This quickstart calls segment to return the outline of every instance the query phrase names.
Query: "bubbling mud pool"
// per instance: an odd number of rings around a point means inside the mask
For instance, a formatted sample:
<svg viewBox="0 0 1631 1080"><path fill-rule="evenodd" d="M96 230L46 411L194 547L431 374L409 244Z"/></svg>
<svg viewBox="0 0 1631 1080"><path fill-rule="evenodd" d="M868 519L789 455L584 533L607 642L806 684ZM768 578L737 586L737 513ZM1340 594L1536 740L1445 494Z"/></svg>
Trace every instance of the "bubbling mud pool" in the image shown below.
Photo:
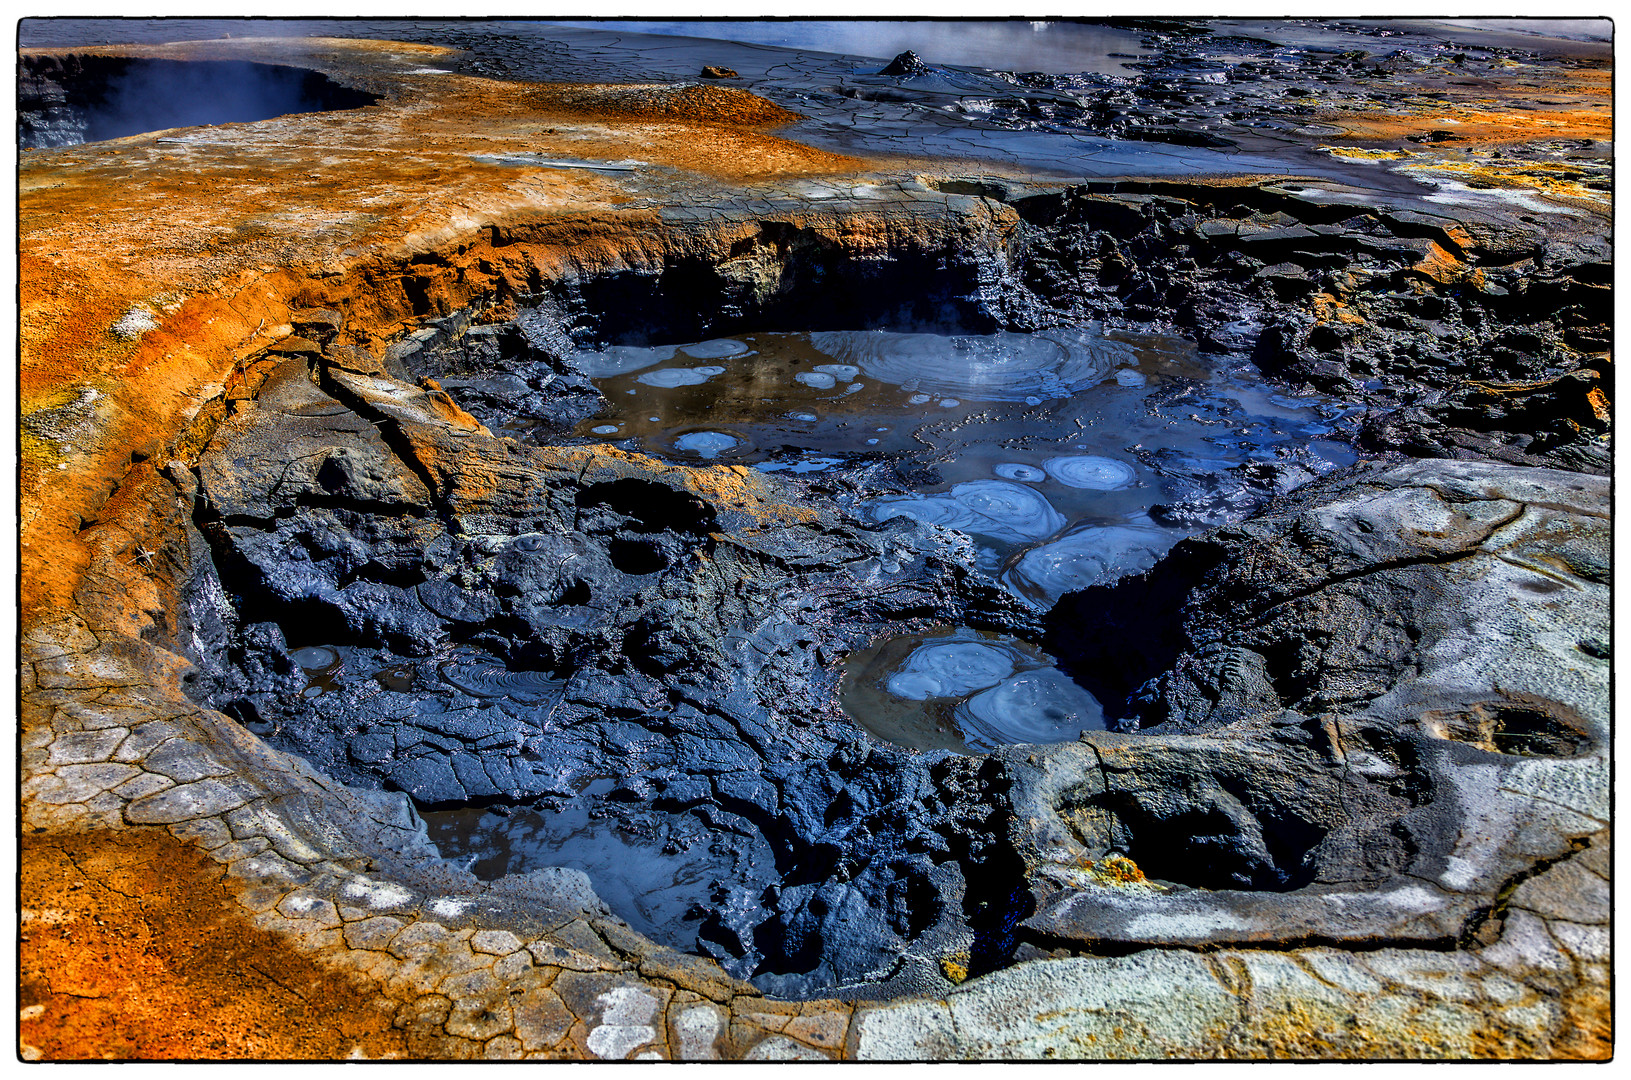
<svg viewBox="0 0 1631 1080"><path fill-rule="evenodd" d="M794 562L731 542L702 502L636 476L600 480L480 536L442 536L432 522L374 514L369 506L297 507L268 526L231 522L216 531L233 588L245 596L246 641L265 684L220 690L221 706L277 748L300 754L342 782L409 792L443 858L481 878L582 873L609 909L656 942L708 956L770 993L798 996L889 983L915 943L973 933L980 964L1002 964L1016 911L1006 854L957 823L986 814L981 755L1003 746L1062 742L1107 725L1102 704L1017 631L979 630L984 600L953 608L855 597L855 621L837 634L824 622L850 601L830 596L899 557L973 562L1006 612L1042 615L1067 593L1146 569L1183 535L1248 514L1270 496L1354 459L1341 440L1349 421L1339 402L1273 393L1243 356L1204 354L1184 340L1074 326L1032 334L881 331L749 332L703 341L584 348L560 363L592 381L602 404L562 434L558 395L481 418L494 431L544 445L608 443L674 463L743 466L774 474L831 520L798 536ZM344 533L368 547L310 608L278 608L275 598L321 568L276 553L300 549L326 567L332 537ZM523 353L514 367L425 369L476 411L528 374ZM718 579L720 612L683 603L688 591ZM308 617L320 609L337 615L320 629Z"/></svg>
<svg viewBox="0 0 1631 1080"><path fill-rule="evenodd" d="M609 346L574 359L604 395L605 407L576 426L575 435L680 463L748 465L818 490L854 492L851 511L880 527L901 516L964 534L975 544L978 565L1006 590L1045 610L1066 593L1148 569L1179 539L1206 526L1244 516L1269 495L1355 459L1339 440L1346 410L1324 397L1275 394L1241 358L1202 354L1189 342L1159 335L1110 335L1086 325L1036 333L756 332L698 342ZM651 814L644 825L614 822L593 809L611 782L595 780L576 797L544 806L426 811L432 835L445 856L487 878L552 866L582 869L611 908L652 938L686 949L720 936L718 928L755 909L754 893L779 876L769 849L720 844L694 816ZM1016 638L958 625L881 638L844 659L838 702L852 721L878 739L907 750L975 755L1007 745L1065 741L1106 725L1101 704L1037 647ZM892 492L844 482L882 462L919 482ZM743 962L713 949L727 966L750 974Z"/></svg>

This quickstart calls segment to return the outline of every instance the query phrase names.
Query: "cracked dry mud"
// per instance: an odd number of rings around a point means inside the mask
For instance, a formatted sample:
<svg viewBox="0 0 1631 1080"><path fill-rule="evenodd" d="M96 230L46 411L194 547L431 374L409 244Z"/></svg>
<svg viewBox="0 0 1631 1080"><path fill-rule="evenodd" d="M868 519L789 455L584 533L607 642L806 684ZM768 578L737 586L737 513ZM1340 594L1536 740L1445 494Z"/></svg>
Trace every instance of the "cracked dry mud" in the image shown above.
<svg viewBox="0 0 1631 1080"><path fill-rule="evenodd" d="M1576 180L1531 184L1540 139L1473 121L1525 110L1539 92L1579 97L1561 118L1589 141L1606 110L1590 49L1551 42L1512 69L1443 30L1405 29L1380 62L1352 26L1304 60L1238 26L1143 23L1138 75L1009 77L897 60L898 71L812 54L563 30L545 43L423 25L402 35L436 43L294 38L26 51L44 147L78 123L60 87L104 61L256 62L321 72L337 108L28 152L22 166L21 1052L27 1058L1597 1058L1608 1055L1610 807L1607 203ZM1015 658L1092 697L1097 721L1064 742L922 749L843 709L849 658L901 638ZM1019 390L876 396L901 363L833 354L863 328L946 332L957 350L1009 348L1005 335L1075 327L1070 364ZM1454 203L1413 186L1411 169L1459 170L1493 147L1521 166ZM1036 137L1113 144L1100 164L1055 155L1062 178L1041 177ZM1361 107L1372 67L1413 88L1382 121ZM991 516L979 497L1045 491L1051 519ZM1081 568L1059 546L1072 536L1135 546ZM1046 548L1066 585L1026 590L1022 559ZM1357 154L1395 137L1418 158L1397 172ZM736 71L733 85L670 86L682 65ZM639 84L530 84L610 67ZM933 111L933 131L891 141L891 125ZM865 450L842 427L866 423L884 441ZM1288 119L1247 132L1247 106ZM639 862L647 876L610 878L606 867ZM71 241L101 223L102 250Z"/></svg>

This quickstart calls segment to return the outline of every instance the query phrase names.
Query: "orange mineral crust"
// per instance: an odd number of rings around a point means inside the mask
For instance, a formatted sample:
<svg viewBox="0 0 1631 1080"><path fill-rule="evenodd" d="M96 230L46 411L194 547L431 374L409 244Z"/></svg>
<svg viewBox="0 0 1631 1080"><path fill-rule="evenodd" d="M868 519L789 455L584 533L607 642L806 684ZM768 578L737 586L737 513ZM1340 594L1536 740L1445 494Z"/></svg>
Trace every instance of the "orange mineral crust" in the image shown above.
<svg viewBox="0 0 1631 1080"><path fill-rule="evenodd" d="M1334 144L1325 148L1336 157L1385 162L1409 174L1474 188L1536 193L1589 212L1604 213L1612 203L1608 162L1579 153L1581 142L1610 142L1613 137L1612 69L1586 61L1544 66L1497 59L1478 71L1468 70L1465 58L1438 67L1402 73L1393 93L1363 109L1327 104L1312 96L1310 117ZM1517 146L1549 151L1539 160L1518 160L1506 152Z"/></svg>
<svg viewBox="0 0 1631 1080"><path fill-rule="evenodd" d="M576 259L615 258L651 213L619 178L632 174L667 203L790 178L853 173L880 165L798 145L771 132L795 116L745 91L725 87L531 86L446 74L416 74L448 51L428 46L330 39L237 39L163 46L112 47L74 52L302 64L382 96L370 107L143 135L23 155L19 174L23 572L23 610L66 605L87 560L77 537L117 487L134 455L153 456L232 378L237 363L290 332L288 311L312 298L346 304L352 340L379 341L415 312L375 297L371 289L416 254L481 239L491 225L548 224L547 245ZM503 273L484 257L454 270L450 302L459 303ZM626 172L597 172L583 166L618 161Z"/></svg>
<svg viewBox="0 0 1631 1080"><path fill-rule="evenodd" d="M19 965L19 1054L26 1060L288 1059L404 1056L414 1049L392 1023L393 1013L374 1007L366 993L286 948L272 936L233 916L221 866L159 829L23 840L20 865L22 894Z"/></svg>

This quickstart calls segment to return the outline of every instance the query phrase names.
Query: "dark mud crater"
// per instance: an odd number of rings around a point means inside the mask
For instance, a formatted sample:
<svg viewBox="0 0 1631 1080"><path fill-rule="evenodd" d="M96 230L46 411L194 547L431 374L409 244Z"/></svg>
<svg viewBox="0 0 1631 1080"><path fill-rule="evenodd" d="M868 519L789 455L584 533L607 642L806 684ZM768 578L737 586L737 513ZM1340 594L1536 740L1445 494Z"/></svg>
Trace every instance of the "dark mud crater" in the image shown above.
<svg viewBox="0 0 1631 1080"><path fill-rule="evenodd" d="M1397 714L1369 712L1418 661L1416 628L1436 618L1414 583L1387 582L1345 599L1312 589L1234 626L1232 604L1285 583L1245 554L1263 535L1251 516L1305 488L1326 499L1420 485L1354 462L1349 440L1376 432L1376 409L1435 408L1444 389L1375 374L1416 365L1434 334L1389 331L1384 349L1312 347L1292 299L1239 246L1367 261L1410 277L1411 242L1345 248L1347 232L1202 226L1303 210L1321 224L1354 212L1273 191L1102 196L1082 189L1024 202L1025 243L1006 265L968 257L937 276L848 261L785 225L767 226L762 254L788 264L789 291L767 295L709 264L565 283L526 297L509 319L474 309L431 320L379 360L339 343L339 313L311 313L255 398L239 401L198 463L195 523L211 548L188 610L199 698L345 783L411 794L445 857L487 879L550 865L579 868L630 925L781 995L892 996L1063 949L1214 940L1221 925L1248 939L1453 941L1476 896L1400 914L1383 902L1334 927L1321 897L1405 886L1441 863L1457 828L1434 770L1459 754L1568 754L1594 737L1555 704L1434 701L1440 720L1402 729ZM880 655L907 638L870 690L936 704L928 725L1047 712L1051 721L974 739L886 738L839 707L846 659ZM1026 372L1022 394L926 383L910 359L928 336L973 365ZM1037 381L1020 345L1063 333L1116 342L1092 377L1061 378L1084 355L1065 347ZM1417 560L1428 567L1482 543L1505 507L1494 495L1461 494L1456 546ZM1555 440L1528 450L1592 463L1596 431L1558 417ZM1076 901L1130 856L1135 899ZM1499 305L1459 290L1447 303L1486 335ZM1187 340L1114 318L1113 304L1134 315L1173 310ZM1505 430L1460 429L1469 444L1520 454ZM1178 904L1192 921L1127 916L1128 906ZM1429 224L1378 215L1366 228L1418 236ZM1332 395L1262 381L1264 371L1306 376ZM855 345L863 333L896 342L880 361ZM1400 559L1368 548L1355 565L1390 571ZM1273 525L1293 555L1311 526ZM949 633L958 654L920 655ZM1553 327L1547 365L1567 354ZM1233 724L1228 741L1197 737Z"/></svg>

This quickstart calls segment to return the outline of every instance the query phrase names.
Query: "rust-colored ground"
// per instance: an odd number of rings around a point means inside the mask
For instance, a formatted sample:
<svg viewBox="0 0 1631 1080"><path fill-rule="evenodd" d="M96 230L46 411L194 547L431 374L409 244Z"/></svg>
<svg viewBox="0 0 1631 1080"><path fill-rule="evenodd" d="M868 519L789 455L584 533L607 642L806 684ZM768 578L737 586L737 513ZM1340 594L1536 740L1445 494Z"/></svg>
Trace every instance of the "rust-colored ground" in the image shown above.
<svg viewBox="0 0 1631 1080"><path fill-rule="evenodd" d="M337 1059L405 1054L402 1035L391 1028L391 1015L370 1007L366 995L244 922L223 881L224 868L158 829L23 838L20 854L21 917L19 953L20 1052L28 1059Z"/></svg>
<svg viewBox="0 0 1631 1080"><path fill-rule="evenodd" d="M1612 70L1609 66L1534 67L1512 64L1500 68L1508 76L1487 83L1473 78L1428 87L1407 86L1367 110L1316 109L1314 119L1341 130L1333 139L1359 144L1326 148L1340 156L1399 161L1406 171L1435 175L1477 188L1499 188L1532 192L1602 212L1611 204L1608 162L1574 157L1567 144L1575 140L1612 141ZM1534 161L1502 152L1510 148L1556 145L1557 151Z"/></svg>
<svg viewBox="0 0 1631 1080"><path fill-rule="evenodd" d="M191 129L185 137L146 135L24 155L19 170L20 410L24 418L96 394L88 421L61 437L39 437L25 424L19 477L22 506L23 611L67 609L89 562L77 534L121 483L133 454L156 455L238 360L288 333L287 314L302 298L346 302L352 339L377 342L414 311L367 295L416 253L482 240L484 225L553 221L552 244L575 253L616 250L606 237L630 229L629 195L616 177L525 160L640 161L641 180L679 204L688 188L706 195L789 177L854 173L880 165L799 145L772 132L797 117L746 91L725 87L527 86L453 75L402 74L443 59L447 49L395 43L289 38L78 50L202 59L238 58L307 64L384 94L380 104L356 110L297 115L254 124ZM480 291L495 267L474 256L449 272L451 299ZM111 328L134 317L138 332L121 336Z"/></svg>

